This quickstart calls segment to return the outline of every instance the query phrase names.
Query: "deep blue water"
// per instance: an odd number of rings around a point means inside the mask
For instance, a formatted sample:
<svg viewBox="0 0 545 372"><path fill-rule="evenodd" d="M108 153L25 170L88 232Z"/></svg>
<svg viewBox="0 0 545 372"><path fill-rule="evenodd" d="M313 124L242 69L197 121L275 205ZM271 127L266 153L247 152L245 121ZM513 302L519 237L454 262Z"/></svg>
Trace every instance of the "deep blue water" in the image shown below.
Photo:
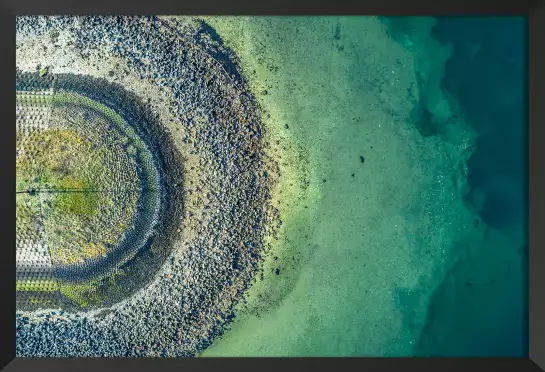
<svg viewBox="0 0 545 372"><path fill-rule="evenodd" d="M471 190L467 197L467 203L478 210L483 221L492 228L520 235L520 239L507 242L490 241L488 245L479 247L472 257L460 262L446 277L435 293L428 309L427 322L415 351L415 355L434 356L524 356L528 354L527 333L527 245L528 174L527 141L528 137L527 98L527 20L522 17L441 17L432 31L433 37L443 45L452 44L453 52L445 67L445 74L441 82L442 89L456 100L465 121L478 132L476 147L468 163L468 180ZM403 35L413 32L407 18L386 18L392 37L402 42ZM472 284L475 277L477 281L488 281L480 288ZM430 128L427 133L437 133L437 128ZM501 262L501 257L512 257Z"/></svg>
<svg viewBox="0 0 545 372"><path fill-rule="evenodd" d="M528 135L527 112L527 24L525 18L503 17L468 17L462 18L446 17L441 19L432 32L438 41L454 45L453 54L447 63L442 85L443 89L453 95L462 109L466 120L479 134L476 148L468 163L468 179L472 192L484 192L485 198L479 213L483 220L491 226L501 230L519 230L523 235L527 228L527 163L527 139ZM526 280L521 277L520 282L505 286L500 291L489 291L489 295L476 299L469 296L471 303L463 303L463 296L457 306L475 309L464 320L473 324L473 332L465 335L467 342L451 350L446 344L430 353L443 355L462 354L473 356L522 356L527 354L527 296L519 292L526 291ZM526 265L527 245L524 239L518 247L505 247L521 251L520 260L513 260L503 265ZM496 257L482 254L483 268ZM491 273L492 278L498 273Z"/></svg>
<svg viewBox="0 0 545 372"><path fill-rule="evenodd" d="M527 229L528 187L527 151L528 123L527 73L528 69L527 36L527 23L524 17L476 17L454 18L441 18L433 31L434 36L442 43L450 43L454 46L453 55L447 63L442 87L453 95L464 110L465 118L478 132L477 146L468 163L468 180L472 190L483 189L486 196L480 216L490 225L499 229L515 229L525 233ZM490 325L492 332L485 328L479 332L479 324L475 324L473 342L467 342L466 355L522 356L528 354L527 337L527 295L519 296L518 291L526 291L526 280L521 279L520 285L513 285L488 298L489 306L483 305L475 320L491 318L498 320ZM519 247L511 247L522 251L521 259L505 265L526 265L527 245L524 240ZM468 53L468 45L478 43L480 47L477 53ZM475 307L480 304L466 304Z"/></svg>
<svg viewBox="0 0 545 372"><path fill-rule="evenodd" d="M523 229L526 224L527 188L527 86L526 82L527 64L526 22L525 18L501 17L478 17L454 18L441 18L433 31L434 36L442 43L451 43L454 47L454 53L447 63L445 76L442 82L443 89L452 94L464 110L466 119L480 134L477 147L469 162L469 182L473 189L481 187L488 191L482 212L483 219L491 225L500 229L515 225ZM471 53L470 46L477 44L481 46L477 53Z"/></svg>

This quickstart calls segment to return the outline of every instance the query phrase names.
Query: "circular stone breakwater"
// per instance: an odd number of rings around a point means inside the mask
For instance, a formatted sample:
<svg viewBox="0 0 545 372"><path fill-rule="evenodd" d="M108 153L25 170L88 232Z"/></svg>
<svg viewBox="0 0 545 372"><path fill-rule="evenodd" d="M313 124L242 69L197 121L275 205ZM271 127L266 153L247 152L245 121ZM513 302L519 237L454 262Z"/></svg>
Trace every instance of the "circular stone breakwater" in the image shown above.
<svg viewBox="0 0 545 372"><path fill-rule="evenodd" d="M102 238L103 248L90 251L94 257L74 264L71 260L54 263L57 284L48 282L48 289L74 301L44 302L32 298L35 307L17 309L17 356L191 356L206 348L234 316L233 310L260 269L260 262L267 250L265 236L273 236L278 216L270 201L270 193L278 174L277 163L267 155L265 135L260 118L260 111L237 66L236 58L209 26L198 20L183 22L153 17L40 17L17 17L17 48L18 90L49 92L36 101L45 102L40 108L48 118L45 122L80 134L70 137L82 158L88 156L95 160L76 177L56 166L62 156L54 157L55 171L47 179L18 177L18 189L29 191L20 196L31 216L38 194L43 205L52 204L51 211L59 209L41 189L58 192L73 187L84 196L64 196L63 214L75 213L88 223L105 216L92 208L104 204L121 227L113 237ZM109 159L119 167L110 173L100 166L99 159ZM56 242L46 228L34 232L48 241ZM23 175L34 175L32 166L25 165ZM117 200L105 192L112 189L119 191ZM110 137L99 128L114 128ZM48 249L54 262L55 251L53 243ZM96 204L97 198L111 203ZM41 209L44 220L51 216ZM140 238L130 239L131 230ZM104 231L88 228L96 235ZM107 140L120 145L108 147ZM39 160L40 151L31 154Z"/></svg>
<svg viewBox="0 0 545 372"><path fill-rule="evenodd" d="M37 265L31 260L18 259L18 309L43 307L43 301L65 308L104 306L129 295L156 271L172 247L172 239L183 209L182 186L183 163L160 125L138 102L137 97L126 92L122 87L99 79L81 75L61 74L43 78L37 73L18 73L17 78L18 136L17 146L18 240L27 241L26 246L18 247L18 257L30 256L27 251L41 242L48 252L44 257L50 265ZM48 92L49 100L39 100L40 93ZM137 278L126 273L137 269L140 274ZM35 230L43 230L43 236L36 236ZM149 250L154 254L136 254Z"/></svg>

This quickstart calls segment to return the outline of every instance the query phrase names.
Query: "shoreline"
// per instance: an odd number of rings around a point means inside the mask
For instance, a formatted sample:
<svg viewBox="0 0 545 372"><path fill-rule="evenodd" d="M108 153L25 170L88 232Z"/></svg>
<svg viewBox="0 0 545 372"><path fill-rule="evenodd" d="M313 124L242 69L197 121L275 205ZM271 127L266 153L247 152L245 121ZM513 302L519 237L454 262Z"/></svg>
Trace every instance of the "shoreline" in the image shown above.
<svg viewBox="0 0 545 372"><path fill-rule="evenodd" d="M434 252L433 247L451 242L456 226L470 226L472 218L461 202L459 185L449 185L442 180L451 180L451 160L470 144L463 129L451 127L455 144L446 145L439 139L421 137L411 123L412 101L396 92L398 86L413 87L417 85L411 68L399 69L406 64L412 66L411 55L386 36L383 25L373 17L276 17L250 18L212 17L208 19L238 56L254 90L271 116L269 124L280 134L283 121L288 123L295 142L308 147L310 186L318 190L312 203L304 203L299 215L302 224L311 223L311 227L297 226L297 222L285 223L286 234L291 235L274 246L278 256L290 246L297 245L306 257L284 273L295 279L290 285L278 281L278 275L272 274L261 284L264 288L284 285L286 293L276 305L269 304L266 290L249 292L247 301L257 303L251 311L241 307L230 331L204 352L201 356L342 356L411 355L425 321L428 298L450 264L450 248ZM358 294L356 290L374 298L368 303L350 297ZM362 90L352 79L365 81L362 85L377 91L376 95ZM426 200L412 201L421 192L433 193ZM356 91L370 101L357 106ZM391 176L384 174L384 160L394 169ZM389 63L393 78L370 71L386 71ZM416 181L414 187L402 186L402 178ZM454 223L452 231L441 227L448 218ZM360 69L367 72L367 76L349 76ZM355 256L363 265L348 262L346 258ZM443 204L452 210L446 215L440 211ZM352 329L348 324L357 320L360 329ZM388 192L389 188L401 191L401 195ZM331 39L330 44L324 43L326 33ZM354 165L343 165L351 157ZM421 218L427 218L430 223L422 225ZM324 298L331 290L339 293ZM345 197L357 197L352 204ZM392 267L390 262L398 262L399 268ZM405 311L404 303L411 303L410 308ZM359 212L357 205L368 210ZM327 268L338 263L338 269ZM392 224L402 229L397 233ZM361 338L360 331L370 336ZM305 97L306 89L313 95ZM372 45L361 45L372 40ZM363 54L367 59L356 59ZM310 230L302 234L301 228Z"/></svg>

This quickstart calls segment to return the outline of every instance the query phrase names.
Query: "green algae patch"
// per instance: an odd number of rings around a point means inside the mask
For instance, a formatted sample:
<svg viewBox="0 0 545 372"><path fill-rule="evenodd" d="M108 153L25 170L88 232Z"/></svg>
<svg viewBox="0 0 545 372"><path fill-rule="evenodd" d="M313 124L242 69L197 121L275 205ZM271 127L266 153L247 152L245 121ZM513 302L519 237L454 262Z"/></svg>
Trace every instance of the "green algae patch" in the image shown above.
<svg viewBox="0 0 545 372"><path fill-rule="evenodd" d="M67 193L59 195L56 199L53 207L57 209L61 212L76 215L92 216L97 214L99 209L98 207L100 199L95 193L86 191L81 192Z"/></svg>
<svg viewBox="0 0 545 372"><path fill-rule="evenodd" d="M58 286L55 280L19 280L16 284L16 291L26 291L30 292L34 291L45 292L54 292L58 290Z"/></svg>
<svg viewBox="0 0 545 372"><path fill-rule="evenodd" d="M98 291L97 286L98 288L99 281L91 281L91 282L82 284L66 283L59 283L59 289L61 294L78 306L82 308L86 308L92 305L96 305L101 303L102 297Z"/></svg>
<svg viewBox="0 0 545 372"><path fill-rule="evenodd" d="M41 224L41 206L38 199L26 194L17 195L16 212L16 230L17 236L26 239L37 237L37 229Z"/></svg>

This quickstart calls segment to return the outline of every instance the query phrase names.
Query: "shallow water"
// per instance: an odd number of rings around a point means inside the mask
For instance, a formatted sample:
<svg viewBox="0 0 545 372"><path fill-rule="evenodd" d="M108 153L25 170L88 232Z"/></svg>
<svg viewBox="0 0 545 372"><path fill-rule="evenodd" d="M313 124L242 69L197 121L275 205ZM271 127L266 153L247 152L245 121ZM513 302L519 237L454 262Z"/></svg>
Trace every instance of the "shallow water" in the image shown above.
<svg viewBox="0 0 545 372"><path fill-rule="evenodd" d="M283 218L280 236L265 264L264 276L252 288L229 331L202 354L206 356L387 356L444 355L515 356L526 354L525 235L526 224L524 99L524 21L520 19L462 19L343 17L207 17L227 45L234 49L263 109L268 136L282 171L275 199Z"/></svg>

